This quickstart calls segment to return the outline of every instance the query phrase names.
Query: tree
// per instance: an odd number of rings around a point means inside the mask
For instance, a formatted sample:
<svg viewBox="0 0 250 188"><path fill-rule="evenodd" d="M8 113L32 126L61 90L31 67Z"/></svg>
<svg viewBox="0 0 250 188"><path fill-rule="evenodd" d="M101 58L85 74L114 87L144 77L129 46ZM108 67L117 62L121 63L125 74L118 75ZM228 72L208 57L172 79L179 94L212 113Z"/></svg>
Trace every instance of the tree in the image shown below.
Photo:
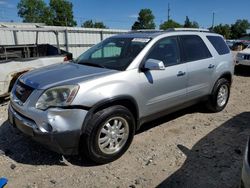
<svg viewBox="0 0 250 188"><path fill-rule="evenodd" d="M186 28L190 28L192 24L191 21L190 21L188 16L186 16L186 19L184 23L184 27Z"/></svg>
<svg viewBox="0 0 250 188"><path fill-rule="evenodd" d="M245 35L246 34L246 30L250 27L250 22L249 24L248 20L242 19L244 20L237 20L233 25L232 23L231 28L232 36L230 36L234 39L237 39Z"/></svg>
<svg viewBox="0 0 250 188"><path fill-rule="evenodd" d="M105 28L103 29L108 28L106 25L105 26L103 22L95 22L94 27L95 28Z"/></svg>
<svg viewBox="0 0 250 188"><path fill-rule="evenodd" d="M195 21L191 22L188 16L186 16L186 19L184 23L184 28L199 28L199 24L196 22Z"/></svg>
<svg viewBox="0 0 250 188"><path fill-rule="evenodd" d="M154 18L155 18L151 10L149 9L141 9L139 13L139 15L136 22L133 24L132 29L132 30L145 29L155 29L156 25L155 27Z"/></svg>
<svg viewBox="0 0 250 188"><path fill-rule="evenodd" d="M224 25L220 24L216 26L213 28L213 30L214 32L222 35L227 39L230 39L231 37L231 29L230 25L226 24Z"/></svg>
<svg viewBox="0 0 250 188"><path fill-rule="evenodd" d="M52 21L49 8L43 0L22 0L18 3L17 7L18 11L18 15L22 18L23 18L23 22L41 23L45 23L49 25L53 24L52 23Z"/></svg>
<svg viewBox="0 0 250 188"><path fill-rule="evenodd" d="M103 22L93 22L92 20L88 20L84 22L81 26L81 27L88 28L105 28L103 29L108 28L106 25L105 26Z"/></svg>
<svg viewBox="0 0 250 188"><path fill-rule="evenodd" d="M190 27L195 28L199 28L199 26L198 22L194 21L192 22L192 26Z"/></svg>
<svg viewBox="0 0 250 188"><path fill-rule="evenodd" d="M182 25L176 22L171 19L167 21L166 21L162 24L160 26L161 31L162 30L166 30L170 28L178 28L182 27Z"/></svg>
<svg viewBox="0 0 250 188"><path fill-rule="evenodd" d="M68 26L72 27L77 25L76 21L74 20L73 11L73 4L70 2L66 0L50 0L50 3L49 3L52 16L53 24L53 25L58 26Z"/></svg>
<svg viewBox="0 0 250 188"><path fill-rule="evenodd" d="M88 28L93 28L94 26L94 24L92 20L88 20L84 22L81 26L81 27Z"/></svg>

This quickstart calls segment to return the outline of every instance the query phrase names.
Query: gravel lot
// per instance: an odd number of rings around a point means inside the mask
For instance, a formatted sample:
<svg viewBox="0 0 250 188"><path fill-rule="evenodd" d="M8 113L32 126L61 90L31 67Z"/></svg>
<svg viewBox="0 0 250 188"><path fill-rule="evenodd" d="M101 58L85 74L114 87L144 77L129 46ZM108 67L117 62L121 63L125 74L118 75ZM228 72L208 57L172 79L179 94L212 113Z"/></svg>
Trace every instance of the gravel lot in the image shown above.
<svg viewBox="0 0 250 188"><path fill-rule="evenodd" d="M19 131L12 128L7 121L7 105L0 106L0 177L3 176L9 179L8 187L110 187L174 187L178 188L183 187L212 187L225 188L230 187L234 188L238 186L240 179L241 168L244 149L247 138L250 133L250 69L243 68L237 70L231 92L230 100L226 109L222 112L214 114L210 113L203 109L202 105L192 107L170 115L153 122L145 124L135 137L133 142L130 148L123 157L112 163L104 165L98 166L86 160L81 160L77 157L65 157L45 149L41 146L30 139L22 135Z"/></svg>

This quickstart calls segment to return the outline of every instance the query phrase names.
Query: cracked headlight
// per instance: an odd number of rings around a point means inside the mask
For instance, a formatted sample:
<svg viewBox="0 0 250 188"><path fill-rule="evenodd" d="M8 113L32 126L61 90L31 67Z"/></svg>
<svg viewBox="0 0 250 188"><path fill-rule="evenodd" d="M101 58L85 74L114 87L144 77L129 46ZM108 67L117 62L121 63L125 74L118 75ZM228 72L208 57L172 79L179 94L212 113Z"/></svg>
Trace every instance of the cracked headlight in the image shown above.
<svg viewBox="0 0 250 188"><path fill-rule="evenodd" d="M67 85L65 86L60 86L48 89L41 95L36 104L36 108L43 110L44 110L50 107L60 107L69 105L72 102L78 91L79 87L78 85Z"/></svg>

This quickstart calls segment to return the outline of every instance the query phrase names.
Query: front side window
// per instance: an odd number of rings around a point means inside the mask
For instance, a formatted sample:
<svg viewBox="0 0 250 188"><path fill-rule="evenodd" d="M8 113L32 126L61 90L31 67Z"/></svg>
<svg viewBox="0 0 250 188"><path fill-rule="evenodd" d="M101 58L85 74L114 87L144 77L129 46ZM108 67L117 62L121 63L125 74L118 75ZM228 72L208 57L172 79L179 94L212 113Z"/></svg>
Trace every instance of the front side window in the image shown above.
<svg viewBox="0 0 250 188"><path fill-rule="evenodd" d="M121 70L125 70L134 59L148 43L151 40L148 38L117 38L113 37L115 38L109 38L91 48L81 55L75 60L76 63L86 65L106 68L110 69Z"/></svg>
<svg viewBox="0 0 250 188"><path fill-rule="evenodd" d="M195 35L183 35L185 36L180 36L180 37L185 55L185 61L189 62L190 61L194 61L208 58L212 57L212 56L210 52L207 47L203 41L199 36Z"/></svg>
<svg viewBox="0 0 250 188"><path fill-rule="evenodd" d="M165 67L173 65L180 63L180 54L179 50L177 37L169 37L164 39L163 39L158 42L149 53L147 57L147 59L154 59L162 61L164 63Z"/></svg>

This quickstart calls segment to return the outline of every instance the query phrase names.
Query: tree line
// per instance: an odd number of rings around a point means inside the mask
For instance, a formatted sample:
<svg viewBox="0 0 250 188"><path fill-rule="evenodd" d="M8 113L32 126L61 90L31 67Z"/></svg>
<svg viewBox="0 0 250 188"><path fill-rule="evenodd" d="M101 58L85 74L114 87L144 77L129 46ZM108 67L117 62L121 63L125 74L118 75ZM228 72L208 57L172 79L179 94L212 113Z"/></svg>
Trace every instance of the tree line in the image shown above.
<svg viewBox="0 0 250 188"><path fill-rule="evenodd" d="M242 20L238 19L235 23L230 25L228 24L220 24L214 27L207 28L210 30L214 32L222 35L227 39L238 39L246 35L246 30L250 28L250 24L248 20L244 19ZM139 13L137 20L133 25L131 29L133 30L144 29L155 29L156 27L155 23L154 22L155 17L150 9L142 9ZM171 19L168 20L160 24L159 28L162 30L166 30L170 28L183 28L181 27L188 28L199 28L199 24L195 21L190 21L189 17L187 15L185 21L183 25Z"/></svg>
<svg viewBox="0 0 250 188"><path fill-rule="evenodd" d="M17 6L18 11L18 15L23 19L23 22L38 23L45 23L46 25L61 26L67 26L72 27L77 26L77 22L74 20L73 9L73 5L70 1L66 0L50 0L48 4L45 3L44 0L20 0L20 1ZM82 27L91 28L107 28L107 26L102 22L95 22L92 20L88 20L81 24Z"/></svg>
<svg viewBox="0 0 250 188"><path fill-rule="evenodd" d="M244 19L242 20L237 20L234 24L228 25L230 24L220 24L210 29L213 31L222 35L227 39L238 39L246 35L246 30L250 28L250 24L248 20Z"/></svg>
<svg viewBox="0 0 250 188"><path fill-rule="evenodd" d="M66 0L50 0L48 4L45 3L44 0L20 0L17 6L18 10L18 14L23 20L23 22L40 23L45 23L46 25L63 26L68 26L72 27L77 25L77 23L74 19L73 10L73 5L70 1ZM211 30L222 35L227 39L238 39L246 34L246 29L250 28L250 23L245 19L241 20L237 20L234 24L229 25L227 24L220 24L214 27L208 28ZM147 29L156 29L156 25L154 21L155 17L150 9L141 9L138 15L137 19L134 23L131 28L132 30ZM180 27L189 28L199 28L199 24L195 21L191 21L187 15L183 24L177 22L172 19L167 20L160 24L159 29L164 30L171 28L182 28ZM96 22L92 20L88 20L81 24L81 27L88 28L109 28L102 22Z"/></svg>

